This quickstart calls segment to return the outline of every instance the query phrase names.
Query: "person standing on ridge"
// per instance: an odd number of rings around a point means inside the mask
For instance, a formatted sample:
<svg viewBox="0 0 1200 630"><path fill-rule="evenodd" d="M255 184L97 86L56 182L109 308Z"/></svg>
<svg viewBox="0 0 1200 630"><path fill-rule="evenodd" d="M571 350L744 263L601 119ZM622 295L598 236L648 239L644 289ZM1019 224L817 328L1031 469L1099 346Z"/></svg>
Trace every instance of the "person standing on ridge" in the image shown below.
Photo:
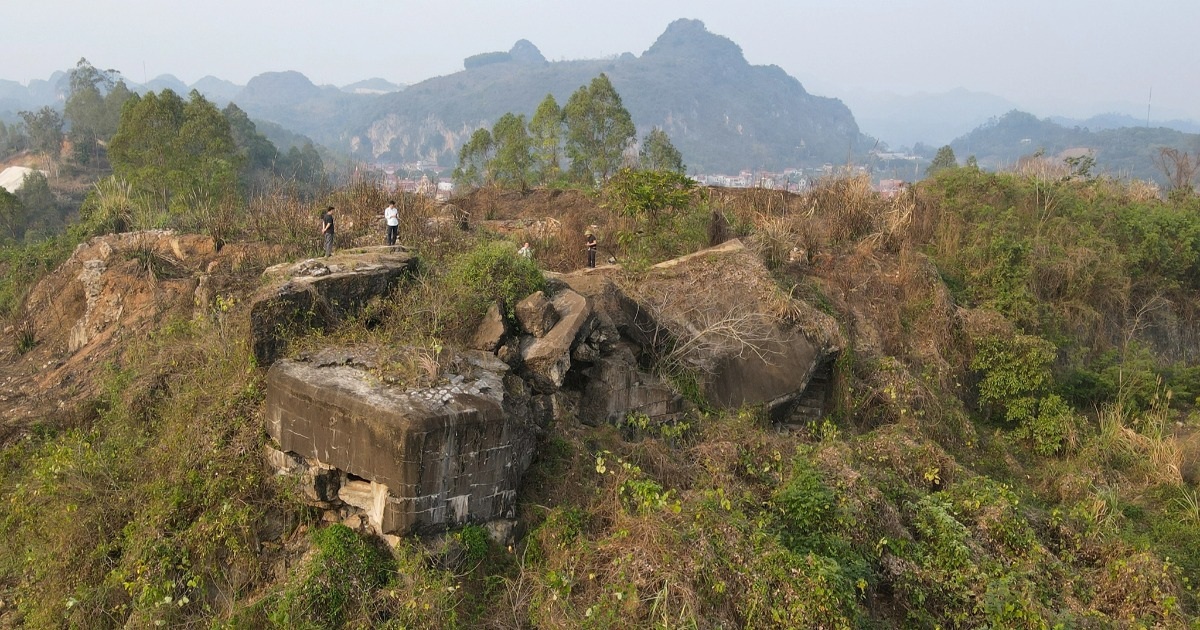
<svg viewBox="0 0 1200 630"><path fill-rule="evenodd" d="M597 240L592 230L588 229L585 233L585 240L587 252L587 268L595 268L596 264L597 244L598 246Z"/></svg>
<svg viewBox="0 0 1200 630"><path fill-rule="evenodd" d="M389 205L385 209L383 213L386 225L386 244L390 246L395 245L397 239L399 219L399 212L395 205L395 201L389 201Z"/></svg>
<svg viewBox="0 0 1200 630"><path fill-rule="evenodd" d="M323 237L325 257L332 256L335 234L335 229L333 213L334 207L329 205L322 215L321 219L322 225L321 232Z"/></svg>

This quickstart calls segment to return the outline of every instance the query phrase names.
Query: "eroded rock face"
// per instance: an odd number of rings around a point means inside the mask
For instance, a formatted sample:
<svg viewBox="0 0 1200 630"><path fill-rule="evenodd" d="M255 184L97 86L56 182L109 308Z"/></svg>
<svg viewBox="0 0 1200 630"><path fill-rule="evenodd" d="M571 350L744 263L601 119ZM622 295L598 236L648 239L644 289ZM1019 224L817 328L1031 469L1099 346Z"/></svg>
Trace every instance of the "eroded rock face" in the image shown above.
<svg viewBox="0 0 1200 630"><path fill-rule="evenodd" d="M608 322L635 350L671 355L670 359L693 370L704 397L713 405L726 408L763 404L774 407L790 402L805 389L817 367L841 350L843 343L835 321L812 308L782 294L759 259L736 240L654 266L634 284L619 284L617 276L594 272L561 276L561 280L593 300L599 321ZM588 384L592 406L600 406L612 412L626 405L651 405L659 386L643 378L621 380L617 369L602 364L594 373L609 385Z"/></svg>
<svg viewBox="0 0 1200 630"><path fill-rule="evenodd" d="M549 393L561 387L571 366L571 353L576 341L586 334L585 325L589 322L592 311L587 299L572 290L564 288L556 292L550 303L559 317L558 322L541 337L524 337L520 345L521 360L530 377L535 388L544 393Z"/></svg>
<svg viewBox="0 0 1200 630"><path fill-rule="evenodd" d="M543 337L556 325L560 318L557 311L542 291L537 291L519 302L515 308L517 320L523 328L535 337Z"/></svg>
<svg viewBox="0 0 1200 630"><path fill-rule="evenodd" d="M406 391L386 386L351 354L331 352L309 360L281 360L274 364L267 375L266 427L282 453L293 453L309 462L343 471L347 480L336 488L338 500L363 509L373 529L382 534L402 534L433 530L470 521L480 522L513 517L516 489L531 460L536 428L527 421L529 411L514 408L506 399L504 382L508 367L489 353L472 353L466 370L440 387Z"/></svg>
<svg viewBox="0 0 1200 630"><path fill-rule="evenodd" d="M404 247L385 246L349 250L327 258L307 260L268 268L263 275L270 283L255 294L251 310L251 339L253 353L260 366L269 366L286 351L287 336L296 332L308 330L327 330L344 315L363 306L370 299L386 295L400 282L411 275L415 259Z"/></svg>

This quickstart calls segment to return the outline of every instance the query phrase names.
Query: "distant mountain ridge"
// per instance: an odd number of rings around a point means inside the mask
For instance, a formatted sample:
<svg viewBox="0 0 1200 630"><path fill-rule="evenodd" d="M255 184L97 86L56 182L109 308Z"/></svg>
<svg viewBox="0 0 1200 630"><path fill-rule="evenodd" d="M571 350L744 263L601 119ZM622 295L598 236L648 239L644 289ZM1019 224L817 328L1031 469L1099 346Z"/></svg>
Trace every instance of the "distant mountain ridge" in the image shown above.
<svg viewBox="0 0 1200 630"><path fill-rule="evenodd" d="M906 95L852 91L845 98L853 110L861 128L866 132L883 140L893 148L912 147L918 143L934 146L941 146L1006 112L1017 109L1017 105L999 96L959 88L941 93L921 93Z"/></svg>
<svg viewBox="0 0 1200 630"><path fill-rule="evenodd" d="M1064 127L1076 127L1096 131L1125 128L1148 127L1162 127L1186 133L1200 133L1200 123L1187 120L1152 120L1141 119L1127 114L1115 113L1107 113L1090 117L1086 119L1078 119L1060 116L1051 116L1049 120Z"/></svg>
<svg viewBox="0 0 1200 630"><path fill-rule="evenodd" d="M124 79L135 92L171 89L185 96L194 88L221 107L233 101L261 125L292 145L304 136L339 153L368 161L454 165L459 148L476 128L489 127L507 111L530 117L547 93L561 104L600 73L607 73L633 117L640 138L655 126L665 129L693 172L730 172L868 161L867 152L884 144L913 147L923 156L930 145L952 144L961 159L974 154L983 166L1010 164L1039 147L1051 152L1083 147L1095 149L1101 167L1150 176L1151 158L1162 145L1200 152L1200 143L1189 145L1200 123L1184 120L1146 122L1125 114L1107 114L1081 120L1059 117L1032 121L1002 113L1019 109L1000 96L958 89L936 94L897 95L850 92L846 100L811 95L798 80L774 65L750 65L734 41L710 32L700 20L676 19L641 56L629 52L607 59L548 61L534 43L519 39L509 51L486 52L466 57L461 71L406 86L375 77L339 87L316 84L297 71L265 72L243 86L209 75L190 85L167 73L142 84ZM61 110L66 95L68 74L61 71L27 85L0 79L0 121L19 122L18 112L48 105Z"/></svg>
<svg viewBox="0 0 1200 630"><path fill-rule="evenodd" d="M252 115L290 125L322 142L336 144L363 160L454 164L458 150L475 129L490 126L506 112L530 116L548 92L563 106L571 94L599 74L606 73L620 94L642 136L656 125L666 130L692 170L735 171L746 168L767 169L845 161L850 153L869 148L849 110L840 100L809 95L800 83L776 66L751 66L733 41L709 32L699 20L676 20L641 57L626 53L614 59L547 62L534 45L522 39L508 52L485 53L466 58L463 71L413 84L401 92L347 100L343 95L296 88L256 92L247 100L253 81L236 101Z"/></svg>
<svg viewBox="0 0 1200 630"><path fill-rule="evenodd" d="M961 161L973 155L982 167L992 170L1010 167L1023 158L1039 153L1053 160L1088 154L1096 160L1096 167L1093 173L1163 182L1164 178L1155 165L1159 150L1164 147L1186 152L1200 152L1200 135L1178 131L1170 128L1141 126L1091 130L1081 127L1068 128L1050 119L1039 119L1030 113L1014 110L954 140L950 145Z"/></svg>

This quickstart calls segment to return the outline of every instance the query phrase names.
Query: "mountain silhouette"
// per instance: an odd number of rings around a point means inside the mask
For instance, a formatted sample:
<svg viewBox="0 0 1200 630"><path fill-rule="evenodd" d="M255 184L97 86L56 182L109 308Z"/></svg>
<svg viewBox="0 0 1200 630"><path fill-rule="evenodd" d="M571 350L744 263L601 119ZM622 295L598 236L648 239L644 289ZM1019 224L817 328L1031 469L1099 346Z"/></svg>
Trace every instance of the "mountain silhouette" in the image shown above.
<svg viewBox="0 0 1200 630"><path fill-rule="evenodd" d="M530 117L548 93L563 106L573 92L602 72L607 74L631 114L641 137L656 126L665 129L692 171L732 171L843 162L866 143L850 111L840 100L810 95L798 81L776 66L753 66L746 61L739 46L727 38L709 32L701 21L683 19L673 22L641 57L627 53L611 59L548 62L533 43L521 39L507 52L484 53L465 59L463 71L417 83L400 92L377 95L352 95L315 86L298 73L269 73L253 78L235 101L254 117L274 121L363 160L454 164L460 147L478 127L489 127L507 111Z"/></svg>

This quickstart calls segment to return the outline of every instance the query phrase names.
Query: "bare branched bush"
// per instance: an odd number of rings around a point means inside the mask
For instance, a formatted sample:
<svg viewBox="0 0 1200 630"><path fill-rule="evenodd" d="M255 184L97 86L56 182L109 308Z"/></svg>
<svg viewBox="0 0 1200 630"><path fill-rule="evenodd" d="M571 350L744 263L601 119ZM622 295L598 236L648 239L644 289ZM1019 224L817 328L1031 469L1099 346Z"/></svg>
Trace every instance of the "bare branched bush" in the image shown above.
<svg viewBox="0 0 1200 630"><path fill-rule="evenodd" d="M179 228L186 232L208 234L220 246L237 234L243 233L246 229L243 224L246 214L242 208L243 202L234 195L215 196L203 188L193 188L184 195L183 202L186 210L177 220Z"/></svg>
<svg viewBox="0 0 1200 630"><path fill-rule="evenodd" d="M247 237L257 241L275 243L298 252L314 254L319 250L317 235L317 220L310 207L301 204L283 189L275 189L260 196L251 199L248 205Z"/></svg>
<svg viewBox="0 0 1200 630"><path fill-rule="evenodd" d="M1071 174L1071 167L1065 162L1044 157L1041 153L1021 157L1014 166L1013 164L1012 172L1042 181L1058 181L1068 178Z"/></svg>
<svg viewBox="0 0 1200 630"><path fill-rule="evenodd" d="M1200 168L1200 161L1185 151L1181 151L1170 147L1162 147L1155 159L1155 163L1166 178L1169 191L1179 190L1188 191L1192 190L1196 173Z"/></svg>
<svg viewBox="0 0 1200 630"><path fill-rule="evenodd" d="M733 282L755 292L766 293L767 287L756 287L750 274L744 274L737 260L728 260L663 282L651 276L625 289L646 308L659 329L653 330L662 366L709 374L719 366L714 364L724 357L752 358L770 364L781 352L777 327L769 309L764 309L758 300L734 301L723 295L724 287ZM778 288L772 285L771 290L778 294Z"/></svg>

